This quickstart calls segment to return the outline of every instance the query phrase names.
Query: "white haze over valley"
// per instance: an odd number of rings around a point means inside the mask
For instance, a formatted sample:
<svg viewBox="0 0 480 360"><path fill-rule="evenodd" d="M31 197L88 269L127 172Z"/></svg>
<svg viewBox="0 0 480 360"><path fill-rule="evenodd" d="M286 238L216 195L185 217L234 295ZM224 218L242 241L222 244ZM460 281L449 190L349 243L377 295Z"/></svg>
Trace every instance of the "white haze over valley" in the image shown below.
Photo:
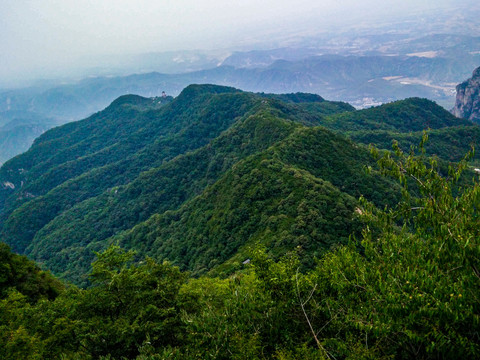
<svg viewBox="0 0 480 360"><path fill-rule="evenodd" d="M99 73L108 74L109 69L121 67L121 59L135 54L156 53L181 50L208 50L220 60L237 50L265 49L291 45L300 39L328 32L340 33L361 26L374 26L394 23L404 16L412 16L421 18L437 11L452 12L453 16L458 6L478 6L476 2L468 0L404 0L400 1L382 0L316 0L261 0L223 1L203 0L51 0L1 0L0 5L0 88L23 86L32 80L93 75ZM151 70L168 73L168 69L156 68Z"/></svg>

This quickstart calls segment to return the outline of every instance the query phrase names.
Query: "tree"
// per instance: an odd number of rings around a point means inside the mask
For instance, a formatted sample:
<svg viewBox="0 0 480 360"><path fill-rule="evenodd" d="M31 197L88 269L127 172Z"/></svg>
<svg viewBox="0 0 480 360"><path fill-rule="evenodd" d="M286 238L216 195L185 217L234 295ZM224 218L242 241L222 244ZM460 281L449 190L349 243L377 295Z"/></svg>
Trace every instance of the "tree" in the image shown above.
<svg viewBox="0 0 480 360"><path fill-rule="evenodd" d="M178 299L178 294L180 287L185 281L187 274L180 272L178 268L167 263L159 264L148 258L137 264L132 263L134 252L126 252L117 246L111 246L102 253L97 253L97 259L92 265L93 269L90 276L93 286L86 290L79 291L74 295L75 309L71 318L80 322L76 331L79 343L88 350L88 353L95 357L110 355L114 358L126 357L133 358L137 355L141 346L146 343L156 348L169 345L176 345L182 332Z"/></svg>
<svg viewBox="0 0 480 360"><path fill-rule="evenodd" d="M360 252L355 244L342 248L323 258L314 275L318 287L315 312L327 315L328 323L319 333L328 349L340 356L355 358L450 358L474 359L480 357L480 336L478 331L480 322L480 275L479 271L480 257L480 186L476 179L466 186L460 186L462 173L466 170L470 153L457 166L450 166L446 177L439 173L437 160L424 158L423 144L428 140L426 134L420 144L421 157L415 156L414 149L407 155L395 144L393 154L387 152L380 157L378 151L373 150L384 175L396 177L403 186L403 201L394 209L380 211L365 201L360 211L370 224L364 231ZM412 181L419 193L412 195Z"/></svg>

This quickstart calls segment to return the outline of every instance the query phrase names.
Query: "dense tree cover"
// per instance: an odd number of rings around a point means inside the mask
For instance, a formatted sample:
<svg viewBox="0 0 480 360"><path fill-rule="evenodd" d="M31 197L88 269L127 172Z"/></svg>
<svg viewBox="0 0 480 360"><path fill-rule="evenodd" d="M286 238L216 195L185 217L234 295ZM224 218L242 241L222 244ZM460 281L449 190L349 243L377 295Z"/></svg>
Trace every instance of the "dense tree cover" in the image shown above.
<svg viewBox="0 0 480 360"><path fill-rule="evenodd" d="M180 285L184 283L186 276L167 264L157 264L148 259L135 267L129 264L132 255L112 246L102 254L98 254L98 258L92 265L91 276L93 287L87 291L74 288L68 289L53 301L43 300L31 306L19 292L11 292L8 297L0 302L0 315L2 331L0 337L0 355L2 359L85 358L97 358L108 355L114 358L131 358L138 354L138 348L144 343L159 348L178 344L183 326L181 322L177 301Z"/></svg>
<svg viewBox="0 0 480 360"><path fill-rule="evenodd" d="M331 129L343 131L368 130L388 130L396 132L402 132L421 131L427 129L438 129L451 126L457 126L461 125L470 126L474 124L467 120L457 118L447 111L433 102L426 99L414 98L410 98L359 111L333 115L326 120L321 124Z"/></svg>
<svg viewBox="0 0 480 360"><path fill-rule="evenodd" d="M156 99L147 99L132 95L121 97L106 109L85 120L53 129L42 135L28 152L9 161L0 170L1 182L13 183L15 189L0 185L0 223L4 223L1 236L17 251L24 252L35 233L68 208L82 201L101 194L113 187L131 182L142 172L159 166L178 155L200 148L236 123L262 110L273 112L276 116L310 125L318 125L323 114L302 110L297 104L284 104L277 100L266 101L264 97L242 92L232 88L209 85L192 85L185 89L179 97L167 105L158 104ZM341 103L331 104L324 100L321 104L329 104L329 113L346 110Z"/></svg>
<svg viewBox="0 0 480 360"><path fill-rule="evenodd" d="M60 282L47 272L43 271L30 260L23 256L12 253L8 246L4 243L0 243L0 299L7 297L10 291L17 291L26 297L29 302L34 302L43 297L51 299L56 297L63 287Z"/></svg>
<svg viewBox="0 0 480 360"><path fill-rule="evenodd" d="M126 183L134 179L139 173L179 154L200 147L217 136L234 122L238 116L251 109L252 104L244 105L250 101L247 93L233 101L209 97L205 95L195 102L190 99L179 98L169 107L132 113L131 107L122 102L120 108L113 105L101 113L81 122L74 131L60 127L61 133L56 135L54 129L44 134L47 139L40 137L38 146L33 146L26 154L13 159L2 167L3 171L8 173L6 178L19 189L6 199L6 206L2 211L0 219L5 219L23 203L27 202L26 207L22 214L12 216L14 223L6 228L11 227L14 233L15 241L10 241L8 229L3 235L8 243L12 243L17 251L23 251L33 234L60 212L76 203L92 196L98 195L110 187ZM22 218L28 223L32 224L28 228L31 233L22 235L22 227L15 223L15 219ZM12 173L18 173L21 168L21 179L10 178ZM28 161L33 157L35 166L29 168ZM51 157L43 161L42 155ZM239 109L235 111L235 100ZM190 102L190 107L182 102Z"/></svg>
<svg viewBox="0 0 480 360"><path fill-rule="evenodd" d="M264 94L258 94L266 98L279 100L286 103L293 103L299 105L300 108L306 109L312 111L313 113L317 113L325 115L330 115L349 111L353 111L356 109L349 104L344 102L334 101L327 101L319 95L307 93L274 94Z"/></svg>
<svg viewBox="0 0 480 360"><path fill-rule="evenodd" d="M135 249L140 249L156 259L167 259L197 274L210 270L234 255L228 265L219 267L224 271L230 266L236 269L246 257L241 248L260 242L275 254L282 254L298 246L303 249L303 264L311 263L314 258L334 244L343 242L359 227L354 215L355 199L361 194L381 206L395 203L400 192L395 193L395 187L392 183L364 173L361 162L370 163L366 150L321 128L305 129L300 127L290 136L263 152L236 164L231 171L193 200L185 203L178 211L155 215L121 236L123 245Z"/></svg>
<svg viewBox="0 0 480 360"><path fill-rule="evenodd" d="M468 152L471 146L478 148L480 144L480 127L476 126L456 126L439 129L429 130L429 141L425 146L426 153L431 156L437 156L441 159L453 162L457 162L461 160L466 152ZM380 130L375 131L359 131L349 132L348 135L354 141L365 144L374 144L377 148L390 149L395 140L401 148L406 151L412 146L418 144L422 138L424 132L420 131L407 133L402 133ZM476 164L480 157L478 151L474 156L473 160Z"/></svg>
<svg viewBox="0 0 480 360"><path fill-rule="evenodd" d="M208 85L191 86L184 90L180 96L169 104L162 106L153 100L130 95L119 98L110 107L86 120L53 129L39 138L29 152L12 160L0 169L3 179L13 184L15 189L6 188L1 191L5 201L0 217L2 223L1 237L17 251L33 254L39 246L31 245L32 239L37 244L65 224L65 218L75 224L72 214L78 218L72 242L80 236L89 243L89 236L83 237L88 231L98 242L145 219L154 213L176 208L185 201L200 193L206 185L215 181L237 161L252 153L260 151L284 137L294 128L292 121L309 125L319 124L324 113L304 110L298 105L313 99L305 94L297 94L295 102L284 103L277 99L241 92L235 89ZM328 106L328 112L343 111L349 107L341 103L330 104L322 99L321 104ZM188 158L184 161L178 161L168 169L169 160L182 153ZM112 200L112 187L132 183L132 187L113 189L121 193ZM231 135L208 145L204 145L220 135L224 129ZM100 230L89 223L94 217L97 224L108 218L109 224L104 222ZM186 153L203 147L203 151L193 157ZM183 187L176 187L179 181L185 182L184 176L192 179ZM83 261L87 266L91 260L91 250ZM79 256L66 253L66 259ZM179 196L168 196L173 189ZM50 253L51 246L41 250ZM35 259L44 262L41 254ZM87 230L82 231L82 220ZM152 170L144 176L139 174Z"/></svg>
<svg viewBox="0 0 480 360"><path fill-rule="evenodd" d="M432 126L438 128L432 135L433 153L452 161L465 147L459 138L471 127L470 138L475 139L476 126L457 126L463 123L430 101L413 98L372 109L357 111L347 104L327 101L316 95L299 93L281 95L245 93L235 89L211 85L191 85L174 100L148 99L132 95L120 97L106 109L86 120L53 129L41 136L27 153L12 160L0 169L0 178L16 187L4 186L0 193L4 201L0 216L0 236L18 252L26 254L57 274L78 284L88 285L88 274L94 251L100 251L121 238L124 246L138 251L138 256L150 255L158 261L166 259L198 275L206 272L227 273L239 268L246 248L253 243L260 242L275 256L301 244L305 255L301 264L312 264L313 259L334 244L344 242L357 225L353 215L354 203L346 198L363 196L379 207L395 204L401 191L390 182L364 173L363 166L373 164L365 148L327 130L310 126L322 124L338 132L349 129L348 135L354 140L386 147L394 137L405 147L420 137L419 133L403 133ZM238 189L254 194L270 189L262 198L242 199ZM440 147L453 137L459 139L446 150ZM389 131L368 130L378 123ZM281 197L294 199L286 205L280 202ZM281 184L271 180L277 177L283 179ZM281 219L273 219L276 213L283 214ZM300 223L311 224L300 230ZM185 261L186 253L195 255ZM333 221L339 226L325 226Z"/></svg>
<svg viewBox="0 0 480 360"><path fill-rule="evenodd" d="M269 250L280 253L299 244L292 238L303 235L302 245L307 249L314 248L313 244L322 244L320 251L346 239L355 225L352 220L353 202L344 208L341 204L347 194L357 199L361 194L379 206L396 203L400 192L389 182L364 173L363 166L371 162L367 149L321 128L303 128L265 113L250 118L207 146L193 153L179 157L161 167L144 173L126 187L113 189L103 196L86 201L63 213L37 233L26 252L57 273L82 284L92 258L92 250L98 251L106 246L105 239L123 230L135 228L129 232L128 246L144 255L148 254L157 260L167 259L198 274L209 270L234 256L240 247L255 239L268 244ZM274 145L243 162L239 160L250 153L264 149L270 144ZM339 189L331 189L324 185L312 186L313 183L321 184L324 179ZM267 234L254 236L255 229L265 227ZM310 224L302 230L298 230L299 223ZM308 251L310 261L317 251ZM325 226L334 220L337 226ZM274 221L273 215L284 214ZM276 242L271 239L282 233ZM141 224L153 215L147 224ZM250 199L245 194L253 194Z"/></svg>
<svg viewBox="0 0 480 360"><path fill-rule="evenodd" d="M478 296L480 281L479 217L480 185L476 179L471 186L459 189L457 182L467 165L465 161L451 167L447 176L439 175L437 161L402 152L397 145L394 153L374 154L384 175L398 179L403 189L403 200L394 207L380 210L364 199L360 201L358 213L368 224L357 239L324 254L310 271L301 271L302 252L292 251L276 261L260 246L248 250L252 261L245 269L226 279L202 277L194 280L168 263L159 264L150 259L134 261L133 254L114 246L97 255L90 276L93 286L84 290L71 287L52 300L45 299L31 304L15 290L0 302L0 356L5 359L38 359L42 358L81 359L358 359L476 359L480 354L480 300ZM413 198L408 191L410 184L407 178L416 182L421 195Z"/></svg>
<svg viewBox="0 0 480 360"><path fill-rule="evenodd" d="M72 279L72 275L80 278L87 273L86 269L93 258L92 249L97 250L105 247L105 240L119 231L131 228L139 222L147 220L153 213L160 213L177 208L183 203L201 193L206 186L214 182L239 160L254 152L264 149L276 141L285 137L295 129L298 125L275 118L266 112L251 116L236 125L208 145L194 152L180 156L161 166L143 173L135 180L126 186L114 188L100 196L84 202L65 212L49 224L36 235L28 251L34 257L42 260L55 271ZM73 250L61 252L61 249Z"/></svg>
<svg viewBox="0 0 480 360"><path fill-rule="evenodd" d="M237 164L235 169L202 194L176 211L154 216L146 222L138 225L121 239L121 244L127 248L140 249L156 259L168 259L186 269L192 270L194 275L203 274L235 256L227 266L220 266L221 272L237 270L249 255L239 248L261 243L278 256L296 247L302 248L303 260L306 265L311 265L314 258L334 244L346 242L351 233L359 230L359 224L354 215L355 200L337 189L327 182L317 178L306 172L274 160L254 158L246 162Z"/></svg>

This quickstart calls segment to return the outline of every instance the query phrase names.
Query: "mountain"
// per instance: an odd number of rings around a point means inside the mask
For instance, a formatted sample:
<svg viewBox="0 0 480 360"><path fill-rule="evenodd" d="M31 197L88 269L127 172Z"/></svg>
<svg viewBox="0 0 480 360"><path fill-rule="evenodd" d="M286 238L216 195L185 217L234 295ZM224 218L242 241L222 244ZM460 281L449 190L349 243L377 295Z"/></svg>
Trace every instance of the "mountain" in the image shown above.
<svg viewBox="0 0 480 360"><path fill-rule="evenodd" d="M259 68L268 66L278 60L293 61L298 61L303 59L321 54L322 50L313 48L301 47L299 48L286 47L282 48L267 50L238 51L233 53L220 63L225 66L232 66L236 68Z"/></svg>
<svg viewBox="0 0 480 360"><path fill-rule="evenodd" d="M155 72L125 76L88 78L77 82L39 86L23 89L4 91L0 93L0 112L23 112L27 111L63 122L76 120L89 115L105 107L117 97L129 93L133 93L148 97L160 96L163 90L169 95L177 96L187 84L208 82L228 86L233 86L249 91L264 91L278 93L303 91L321 94L331 99L355 102L363 101L366 96L372 98L377 102L397 100L409 96L419 96L442 101L452 96L448 87L442 87L441 83L457 82L466 76L477 59L473 54L471 59L461 61L449 58L436 57L432 58L402 55L394 55L333 55L311 56L304 58L294 58L284 55L287 59L280 58L265 66L247 67L227 65L232 62L226 61L224 65L192 72L176 74L163 74Z"/></svg>
<svg viewBox="0 0 480 360"><path fill-rule="evenodd" d="M330 103L320 98L299 94L290 97L298 103L304 97L316 103L317 110L314 114L299 107L295 102L285 103L274 98L266 100L267 95L257 95L240 92L231 88L208 86L190 86L173 102L157 110L146 108L138 114L131 107L132 97L120 98L104 111L82 122L68 124L45 133L27 153L10 161L0 170L15 188L5 187L3 192L4 206L1 217L6 220L2 237L18 251L25 251L36 232L46 225L50 229L59 227L53 223L62 225L65 217L84 213L81 209L92 203L93 208L103 207L105 197L110 205L102 217L112 226L102 226L102 233L92 234L95 239L105 238L126 227L135 225L137 221L145 220L156 210L175 208L185 200L193 196L240 159L271 144L293 129L293 121L305 124L318 124L322 116L322 106L329 115L336 106L340 112L352 108L345 104ZM179 153L203 146L230 126L228 131L208 146L184 158L173 158ZM80 216L75 237L83 233L83 242L90 238L81 228L90 233L94 228ZM119 199L110 199L112 187L130 182L128 188L115 190ZM136 136L133 128L128 133L120 127L132 126L134 122L142 135ZM112 128L106 125L106 119L111 119L112 113L116 115L116 123L112 122ZM59 149L56 156L47 158L51 147ZM192 181L186 183L184 188L177 186L190 177ZM93 143L101 148L86 148L87 138L89 145ZM93 217L92 207L88 207L85 214ZM78 210L71 212L68 208L77 203ZM115 130L122 131L121 136L110 133ZM192 163L200 169L193 172ZM117 213L127 211L120 219ZM102 194L101 196L87 201L81 201ZM124 201L130 202L130 206L126 209ZM51 230L42 232L45 237ZM95 140L102 134L102 141ZM30 159L36 159L34 167ZM280 116L291 120L281 120ZM146 132L145 125L151 130ZM16 169L25 169L20 173ZM127 134L130 140L124 138Z"/></svg>
<svg viewBox="0 0 480 360"><path fill-rule="evenodd" d="M428 131L429 140L425 145L426 154L438 157L449 162L457 162L462 160L467 152L474 146L476 150L480 144L480 127L476 126L457 126ZM420 142L424 134L423 131L404 133L398 133L390 131L379 130L373 131L354 131L347 134L353 141L364 144L373 144L378 148L390 150L393 142L396 141L402 150L407 151L413 146L417 146ZM480 154L475 152L473 160L477 165L480 160Z"/></svg>
<svg viewBox="0 0 480 360"><path fill-rule="evenodd" d="M261 243L278 256L298 245L305 250L304 267L313 264L315 257L338 242L343 242L360 228L354 215L357 199L362 195L377 206L392 205L398 201L399 191L388 180L363 173L363 166L376 167L366 147L347 139L344 135L365 144L372 142L388 148L392 138L415 140L407 135L428 128L458 134L473 123L455 117L431 101L413 98L356 112L349 104L328 101L317 95L300 93L279 95L246 93L233 88L211 85L190 85L176 98L148 98L132 95L122 96L105 109L86 119L49 130L39 137L27 152L10 160L0 168L0 237L16 251L26 254L64 278L85 285L93 254L115 241L158 260L167 259L197 274L231 272L240 267L242 257L250 245ZM441 153L450 156L460 152L465 146ZM479 139L477 130L470 139L476 144Z"/></svg>
<svg viewBox="0 0 480 360"><path fill-rule="evenodd" d="M410 98L359 111L334 115L328 118L328 122L321 124L331 129L344 131L367 130L388 130L396 132L404 132L419 131L429 129L437 129L461 125L468 126L473 124L469 121L457 118L444 109L433 102L426 99L414 98Z"/></svg>
<svg viewBox="0 0 480 360"><path fill-rule="evenodd" d="M474 70L471 78L460 84L456 88L457 92L455 105L452 112L455 116L471 120L475 122L480 122L480 66Z"/></svg>
<svg viewBox="0 0 480 360"><path fill-rule="evenodd" d="M17 155L28 150L36 137L37 137L47 130L58 124L55 120L29 111L20 111L8 110L0 113L0 164Z"/></svg>
<svg viewBox="0 0 480 360"><path fill-rule="evenodd" d="M27 151L35 139L51 127L51 125L45 124L28 123L23 125L13 125L10 123L0 128L0 164L15 156L19 153Z"/></svg>
<svg viewBox="0 0 480 360"><path fill-rule="evenodd" d="M476 149L480 144L480 128L469 120L457 118L433 102L425 99L410 98L355 112L347 112L330 116L321 124L330 129L345 135L354 141L363 144L372 144L381 149L391 150L394 140L406 152L413 146L417 146L424 135L424 131L428 131L429 139L424 148L428 156L436 156L448 162L459 162L473 145ZM480 154L475 153L473 159L477 165L480 160Z"/></svg>
<svg viewBox="0 0 480 360"><path fill-rule="evenodd" d="M27 118L48 119L41 124L46 128L84 118L106 107L116 98L125 94L136 94L146 97L160 96L164 90L167 95L176 96L188 85L194 83L213 83L226 86L231 86L247 91L277 93L304 92L321 94L331 100L348 101L359 109L414 96L433 100L450 109L454 102L454 85L468 76L472 68L478 65L480 57L478 50L479 38L465 35L436 34L419 37L415 34L389 34L378 35L353 33L349 35L343 33L332 37L325 36L295 45L279 47L267 50L236 51L226 58L224 52L208 54L199 52L155 53L116 59L111 72L99 72L104 76L91 76L81 79L39 81L28 88L0 90L0 126L10 121ZM10 135L18 139L18 147L12 142L2 157L4 162L8 157L24 152L37 132L29 128ZM117 65L125 68L123 72L114 70Z"/></svg>
<svg viewBox="0 0 480 360"><path fill-rule="evenodd" d="M315 256L335 244L345 242L350 234L358 230L359 224L353 215L360 193L380 206L394 203L398 198L393 194L381 197L391 185L362 173L362 164L371 164L367 149L357 146L346 139L320 127L310 128L299 127L287 137L265 150L239 162L213 185L205 189L201 195L186 202L177 211L154 215L119 237L119 243L128 248L143 248L149 256L160 259L168 259L197 275L207 272L231 258L229 268L237 270L246 254L242 254L248 247L260 243L266 245L277 257L296 247L304 249L303 262L313 264Z"/></svg>
<svg viewBox="0 0 480 360"><path fill-rule="evenodd" d="M42 134L28 151L6 162L0 169L1 239L40 264L12 252L5 243L0 244L0 357L4 359L74 358L149 359L247 359L406 358L478 358L478 257L478 183L469 171L462 177L465 163L444 168L464 150L480 141L479 127L470 121L457 118L431 101L413 98L358 111L345 103L331 102L313 94L255 94L215 85L190 85L176 98L146 98L134 95L121 96L102 111L86 119L55 128ZM427 128L430 138L425 153L438 156L438 162L412 153ZM366 145L371 142L387 149L395 139L406 152L371 151ZM39 268L50 269L70 285L66 286Z"/></svg>

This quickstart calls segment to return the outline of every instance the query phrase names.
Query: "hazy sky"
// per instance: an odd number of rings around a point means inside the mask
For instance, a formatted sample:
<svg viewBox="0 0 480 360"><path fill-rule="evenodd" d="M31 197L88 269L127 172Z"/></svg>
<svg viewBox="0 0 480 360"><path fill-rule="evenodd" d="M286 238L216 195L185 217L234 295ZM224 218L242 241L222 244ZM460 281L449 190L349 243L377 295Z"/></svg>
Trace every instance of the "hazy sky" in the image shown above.
<svg viewBox="0 0 480 360"><path fill-rule="evenodd" d="M374 14L378 12L391 12L420 7L426 9L455 3L462 0L331 0L245 0L239 1L217 0L7 0L0 0L0 82L22 77L41 75L43 70L48 77L55 73L52 69L62 70L96 55L162 51L184 49L232 48L247 38L259 38L273 32L292 31L301 24L314 24L320 31L332 23L339 23L363 14Z"/></svg>

